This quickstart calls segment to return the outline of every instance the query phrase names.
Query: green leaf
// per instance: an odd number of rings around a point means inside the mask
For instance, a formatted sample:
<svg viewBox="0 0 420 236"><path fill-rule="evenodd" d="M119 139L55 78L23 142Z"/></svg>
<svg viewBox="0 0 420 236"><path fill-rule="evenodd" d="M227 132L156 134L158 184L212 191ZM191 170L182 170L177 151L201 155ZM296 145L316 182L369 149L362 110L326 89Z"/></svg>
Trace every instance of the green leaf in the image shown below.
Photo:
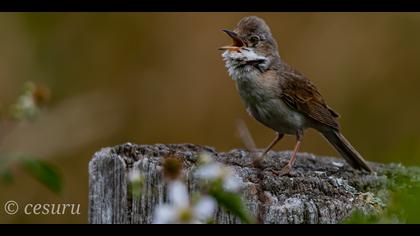
<svg viewBox="0 0 420 236"><path fill-rule="evenodd" d="M256 222L254 218L251 216L241 198L238 194L230 192L225 191L223 188L221 183L215 181L209 190L209 195L210 195L215 198L219 205L220 205L233 214L241 219L244 223L251 224Z"/></svg>
<svg viewBox="0 0 420 236"><path fill-rule="evenodd" d="M143 191L144 190L145 180L143 176L137 180L133 181L130 181L130 185L128 190L131 192L128 194L132 194L133 197L137 199L140 199Z"/></svg>
<svg viewBox="0 0 420 236"><path fill-rule="evenodd" d="M356 211L347 219L342 223L347 224L372 224L379 223L380 217L372 215L366 215L359 211Z"/></svg>
<svg viewBox="0 0 420 236"><path fill-rule="evenodd" d="M352 224L365 224L380 223L378 224L401 223L416 224L420 223L420 215L418 214L420 211L420 205L418 201L420 198L420 187L417 182L413 184L411 179L405 178L399 178L395 180L403 187L390 192L390 198L386 205L387 205L383 212L379 215L365 215L360 212L356 212L348 219L343 223Z"/></svg>
<svg viewBox="0 0 420 236"><path fill-rule="evenodd" d="M10 184L12 181L13 183L13 175L11 170L8 166L7 164L5 155L2 153L0 153L0 180L5 183L8 184Z"/></svg>
<svg viewBox="0 0 420 236"><path fill-rule="evenodd" d="M30 158L32 159L24 159L22 162L23 166L25 170L26 171L36 179L43 184L50 190L55 193L60 194L62 190L62 179L58 172L54 167L47 163L43 161Z"/></svg>
<svg viewBox="0 0 420 236"><path fill-rule="evenodd" d="M0 177L3 182L7 184L9 184L13 182L13 175L10 169L3 169L1 170L0 171Z"/></svg>
<svg viewBox="0 0 420 236"><path fill-rule="evenodd" d="M420 186L414 186L406 189L402 191L397 192L393 192L392 201L390 205L389 204L388 215L397 216L402 222L410 224L420 224L420 217L419 213L420 209L420 204L417 202L420 197Z"/></svg>

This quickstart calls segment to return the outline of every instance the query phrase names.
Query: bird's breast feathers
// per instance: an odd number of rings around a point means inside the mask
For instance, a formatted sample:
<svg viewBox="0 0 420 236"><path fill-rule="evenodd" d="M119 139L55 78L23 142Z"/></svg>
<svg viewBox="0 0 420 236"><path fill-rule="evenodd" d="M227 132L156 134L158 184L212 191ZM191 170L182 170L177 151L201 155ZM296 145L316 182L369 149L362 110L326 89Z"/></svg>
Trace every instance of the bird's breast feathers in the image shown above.
<svg viewBox="0 0 420 236"><path fill-rule="evenodd" d="M236 82L239 93L249 113L256 119L265 125L281 133L295 134L297 130L305 127L305 117L300 113L295 111L282 101L278 95L279 91L278 82L275 71L268 71L262 74L256 72L247 74L248 75L237 78Z"/></svg>

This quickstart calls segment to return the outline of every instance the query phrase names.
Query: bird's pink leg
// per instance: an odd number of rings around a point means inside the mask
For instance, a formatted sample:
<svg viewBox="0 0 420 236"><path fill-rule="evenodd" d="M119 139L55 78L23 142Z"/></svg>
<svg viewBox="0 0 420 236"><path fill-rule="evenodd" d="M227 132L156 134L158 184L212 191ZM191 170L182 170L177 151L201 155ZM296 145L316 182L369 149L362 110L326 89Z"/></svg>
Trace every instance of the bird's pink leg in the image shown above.
<svg viewBox="0 0 420 236"><path fill-rule="evenodd" d="M279 134L278 132L276 137L265 150L260 157L261 158L263 158L277 143L279 141L284 137L284 134L280 133Z"/></svg>
<svg viewBox="0 0 420 236"><path fill-rule="evenodd" d="M297 141L295 147L293 151L290 159L288 163L282 169L279 174L280 176L288 174L291 170L295 161L296 161L296 156L301 144L303 136L303 132L302 131L298 131L296 135L297 139Z"/></svg>

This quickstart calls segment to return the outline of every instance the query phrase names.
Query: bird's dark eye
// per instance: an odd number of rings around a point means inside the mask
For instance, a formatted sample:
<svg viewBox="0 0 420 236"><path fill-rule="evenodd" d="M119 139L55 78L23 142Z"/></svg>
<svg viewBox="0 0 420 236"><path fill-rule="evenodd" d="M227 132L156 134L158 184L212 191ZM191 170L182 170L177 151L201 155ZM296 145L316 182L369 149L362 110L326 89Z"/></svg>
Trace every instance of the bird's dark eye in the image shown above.
<svg viewBox="0 0 420 236"><path fill-rule="evenodd" d="M260 38L256 35L252 35L249 40L250 40L250 42L254 45L256 45L260 40Z"/></svg>

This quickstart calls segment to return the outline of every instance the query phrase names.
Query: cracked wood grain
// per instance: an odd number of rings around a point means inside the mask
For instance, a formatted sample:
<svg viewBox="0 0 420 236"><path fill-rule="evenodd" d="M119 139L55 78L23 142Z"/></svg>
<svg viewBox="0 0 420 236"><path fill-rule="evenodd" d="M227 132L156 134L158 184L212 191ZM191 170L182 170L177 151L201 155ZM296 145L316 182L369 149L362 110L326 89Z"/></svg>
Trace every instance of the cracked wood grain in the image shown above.
<svg viewBox="0 0 420 236"><path fill-rule="evenodd" d="M379 214L386 206L387 189L391 186L395 186L394 176L419 176L420 170L416 168L408 168L395 164L382 164L370 163L376 174L370 174L352 169L343 160L330 157L319 157L306 153L299 153L292 173L287 176L275 176L269 169L279 170L288 162L290 151L278 152L269 152L262 161L263 168L255 168L250 152L239 149L235 149L229 152L218 152L210 147L188 144L176 144L136 145L129 143L110 148L105 148L95 154L89 165L89 223L146 224L152 222L153 212L157 205L167 201L166 185L163 177L162 166L164 160L171 152L183 162L183 170L190 193L198 190L198 180L191 174L200 152L211 152L216 160L232 167L242 181L242 189L241 193L248 209L255 214L262 208L264 212L258 212L261 223L282 223L286 224L311 223L340 223L353 212L357 210L367 214ZM131 168L137 168L145 177L145 185L140 198L133 198L126 179ZM224 224L241 223L239 219L222 209L218 209L214 216L215 222ZM264 197L259 196L259 189L263 189ZM264 202L259 201L264 198Z"/></svg>

